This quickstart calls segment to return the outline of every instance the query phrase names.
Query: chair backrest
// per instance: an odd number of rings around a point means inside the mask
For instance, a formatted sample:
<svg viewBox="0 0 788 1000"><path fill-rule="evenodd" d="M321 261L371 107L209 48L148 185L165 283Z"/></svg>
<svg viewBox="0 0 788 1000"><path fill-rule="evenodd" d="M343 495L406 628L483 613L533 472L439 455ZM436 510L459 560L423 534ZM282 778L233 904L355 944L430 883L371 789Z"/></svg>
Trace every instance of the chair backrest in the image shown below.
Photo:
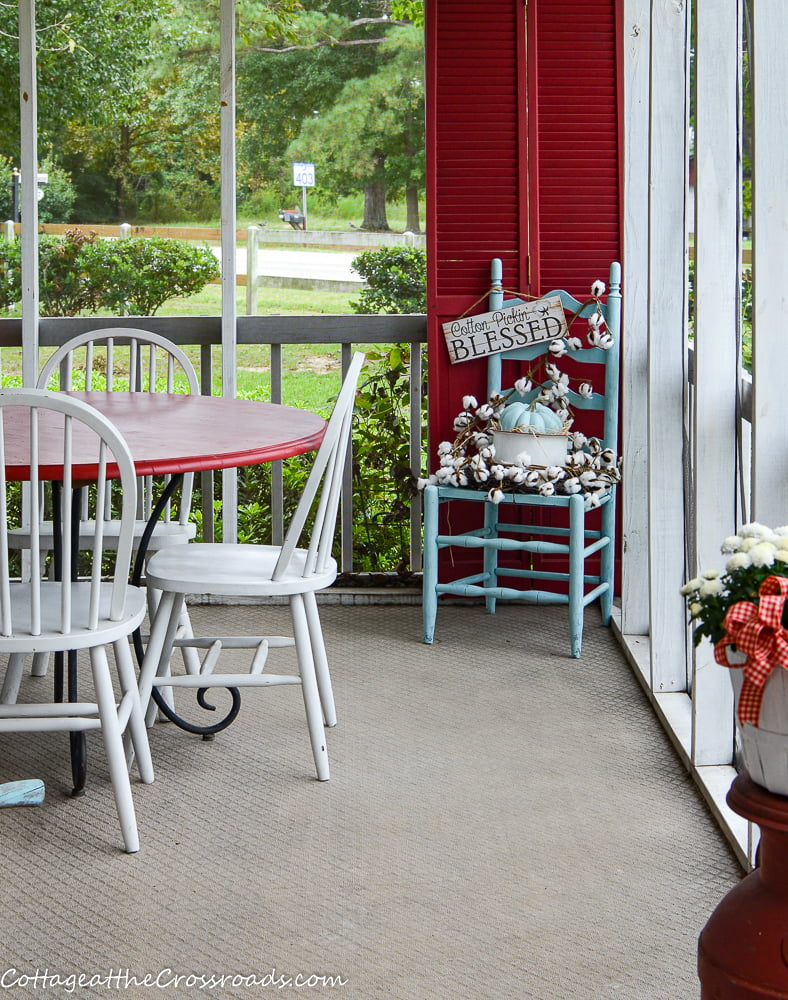
<svg viewBox="0 0 788 1000"><path fill-rule="evenodd" d="M78 335L59 347L48 359L42 369L37 382L38 387L64 390L82 388L89 390L200 394L199 381L193 365L182 349L161 335L138 328L113 327L91 331ZM153 480L148 476L137 483L138 517L144 520L149 518L155 502ZM178 521L184 525L189 518L193 486L193 472L184 476L178 507ZM164 521L172 519L169 504L162 515Z"/></svg>
<svg viewBox="0 0 788 1000"><path fill-rule="evenodd" d="M618 436L620 332L621 302L621 265L617 261L610 264L607 300L600 305L606 326L613 339L613 345L607 349L585 346L566 355L570 365L577 363L602 366L589 373L589 379L594 385L594 394L586 398L570 387L566 399L574 410L596 410L602 412L602 434L598 435L604 446L617 451ZM540 357L549 354L549 341L523 348L519 348L489 356L488 362L488 397L502 391L503 364L509 360L533 362ZM597 310L597 302L592 299L582 302L563 290L552 290L544 296L559 296L568 319L578 316L578 321L570 332L585 342L586 326L580 327L580 321ZM522 304L522 299L504 299L501 260L495 257L491 266L491 289L489 297L490 311ZM524 395L514 394L509 400L531 401L539 394L541 383ZM559 358L556 363L561 369L563 359ZM601 379L603 387L601 391L596 391ZM575 421L574 430L582 430Z"/></svg>
<svg viewBox="0 0 788 1000"><path fill-rule="evenodd" d="M315 506L315 511L304 576L310 576L324 571L330 559L340 498L344 465L351 434L356 387L365 358L364 353L356 352L352 357L324 435L296 510L291 520L273 576L274 580L281 579L286 573L294 551L298 544L310 513Z"/></svg>
<svg viewBox="0 0 788 1000"><path fill-rule="evenodd" d="M46 587L50 609L54 590L59 604L58 632L67 634L77 627L95 629L100 615L99 588L108 566L113 589L108 617L117 621L123 613L132 551L135 514L134 488L135 472L132 456L122 436L105 417L88 404L56 392L30 388L0 389L0 518L11 528L21 519L18 482L30 481L30 530L31 576L21 583L9 564L9 547L5 531L0 534L0 636L15 636L21 627L30 635L42 635L43 591ZM73 489L80 486L99 510L103 505L108 482L115 477L121 486L120 529L115 550L105 554L101 519L97 519L96 533L89 559L90 610L87 621L72 622L70 568L72 564ZM62 498L57 527L62 546L63 582L51 581L41 564L39 486L49 479L62 483ZM12 587L27 589L22 625L12 617Z"/></svg>

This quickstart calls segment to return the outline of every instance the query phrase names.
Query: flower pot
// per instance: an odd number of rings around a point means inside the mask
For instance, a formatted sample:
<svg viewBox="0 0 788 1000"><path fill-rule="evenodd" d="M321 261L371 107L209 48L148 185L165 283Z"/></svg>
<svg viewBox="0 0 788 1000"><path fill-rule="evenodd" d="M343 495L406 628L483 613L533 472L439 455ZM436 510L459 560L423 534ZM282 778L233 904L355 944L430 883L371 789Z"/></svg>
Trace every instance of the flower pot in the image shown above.
<svg viewBox="0 0 788 1000"><path fill-rule="evenodd" d="M744 765L753 781L775 794L788 796L788 670L776 665L765 682L760 710L758 727L748 722L741 725L738 719L738 704L743 682L743 669L730 669L736 704L736 725L739 732ZM734 647L728 646L726 652L729 663L735 667L746 662L746 657Z"/></svg>
<svg viewBox="0 0 788 1000"><path fill-rule="evenodd" d="M501 464L517 464L517 456L524 452L530 456L530 464L542 466L562 466L566 463L568 446L568 435L558 432L539 432L526 429L521 432L494 430L493 435L496 461Z"/></svg>

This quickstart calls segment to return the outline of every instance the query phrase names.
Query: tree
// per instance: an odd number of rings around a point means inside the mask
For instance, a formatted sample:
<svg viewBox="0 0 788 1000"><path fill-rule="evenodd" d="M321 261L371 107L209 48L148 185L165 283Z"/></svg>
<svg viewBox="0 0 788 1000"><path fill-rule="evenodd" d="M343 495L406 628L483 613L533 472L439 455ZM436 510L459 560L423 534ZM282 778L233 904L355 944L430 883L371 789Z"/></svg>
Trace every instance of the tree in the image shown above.
<svg viewBox="0 0 788 1000"><path fill-rule="evenodd" d="M424 144L424 98L421 30L413 26L397 28L379 47L378 70L367 78L349 80L340 91L333 106L303 122L298 138L288 147L291 157L315 162L329 185L345 192L363 187L365 194L365 210L362 228L377 231L387 230L386 207L387 189L409 192L408 228L418 232L418 190L424 184L424 163L421 154Z"/></svg>

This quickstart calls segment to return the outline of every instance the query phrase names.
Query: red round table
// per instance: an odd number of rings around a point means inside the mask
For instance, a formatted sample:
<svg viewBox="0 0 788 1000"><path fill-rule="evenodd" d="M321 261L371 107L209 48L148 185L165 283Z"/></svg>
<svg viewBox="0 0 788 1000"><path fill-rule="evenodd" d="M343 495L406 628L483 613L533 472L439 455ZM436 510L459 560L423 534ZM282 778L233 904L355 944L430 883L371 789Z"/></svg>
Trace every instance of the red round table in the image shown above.
<svg viewBox="0 0 788 1000"><path fill-rule="evenodd" d="M92 405L113 423L125 439L131 451L139 476L204 471L258 464L318 449L325 430L326 420L309 411L282 405L225 397L149 393L72 391L67 394ZM29 479L28 457L29 453L27 421L23 411L6 410L6 475L8 479ZM42 448L39 478L58 480L62 469L62 435L53 432L51 454ZM74 479L91 478L95 473L95 447L90 450L90 459L80 464L78 443L84 439L78 429L74 436ZM63 419L61 414L42 411L40 419L52 422L54 432Z"/></svg>

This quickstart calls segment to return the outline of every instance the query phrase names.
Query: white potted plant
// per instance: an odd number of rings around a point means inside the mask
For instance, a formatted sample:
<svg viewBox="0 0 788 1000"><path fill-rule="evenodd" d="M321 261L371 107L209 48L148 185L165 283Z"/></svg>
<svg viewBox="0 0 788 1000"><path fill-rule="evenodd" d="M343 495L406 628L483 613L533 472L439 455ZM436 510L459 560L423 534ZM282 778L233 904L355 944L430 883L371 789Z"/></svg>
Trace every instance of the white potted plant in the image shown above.
<svg viewBox="0 0 788 1000"><path fill-rule="evenodd" d="M713 641L715 660L723 666L730 667L736 702L736 722L745 766L753 780L775 793L788 796L788 636L785 603L788 596L788 525L772 529L753 521L743 526L737 534L725 539L720 550L728 557L724 572L706 570L683 586L682 593L687 600L696 645L705 637Z"/></svg>

